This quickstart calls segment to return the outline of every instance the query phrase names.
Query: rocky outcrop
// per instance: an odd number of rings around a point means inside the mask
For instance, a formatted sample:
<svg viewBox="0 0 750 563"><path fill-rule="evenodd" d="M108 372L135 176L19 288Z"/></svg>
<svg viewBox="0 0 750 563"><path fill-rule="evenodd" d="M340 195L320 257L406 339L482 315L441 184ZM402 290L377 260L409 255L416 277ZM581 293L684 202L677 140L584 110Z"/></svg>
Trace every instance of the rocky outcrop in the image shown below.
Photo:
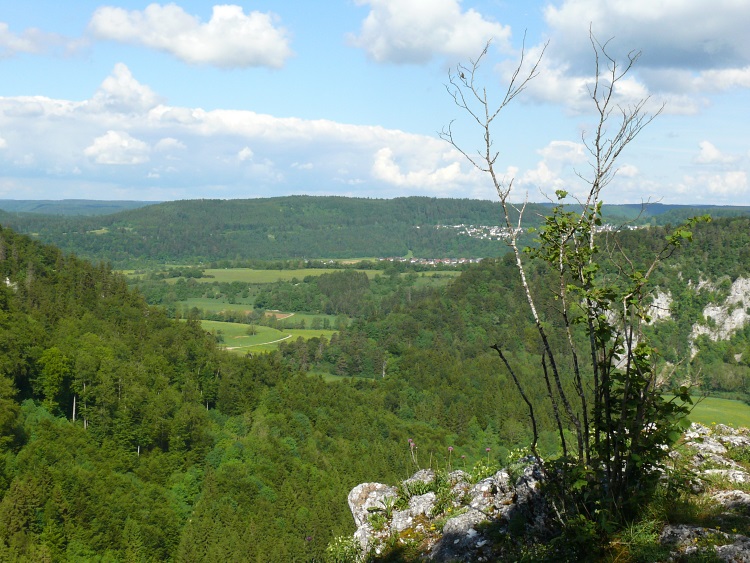
<svg viewBox="0 0 750 563"><path fill-rule="evenodd" d="M358 527L355 537L365 552L380 553L388 541L412 541L417 537L428 560L438 562L457 561L494 561L492 541L485 531L490 522L496 530L512 522L521 522L531 531L542 535L549 526L549 509L540 491L543 478L540 466L529 457L514 474L504 469L490 476L474 482L471 475L463 471L454 471L442 477L429 469L418 472L396 489L377 483L368 483L356 486L349 495L349 504ZM411 491L422 491L427 488L432 489L424 493L411 495Z"/></svg>
<svg viewBox="0 0 750 563"><path fill-rule="evenodd" d="M525 458L511 470L503 469L483 478L476 479L469 473L462 471L443 473L427 470L420 470L397 487L376 483L365 483L354 488L349 495L349 503L357 528L354 536L363 553L379 554L390 547L409 544L419 550L422 559L437 562L496 561L499 553L497 539L513 527L515 532L525 531L542 540L551 536L555 526L552 511L543 494L544 473L534 458ZM657 541L671 553L669 560L678 561L688 557L708 555L713 560L750 563L750 537L732 531L738 521L745 522L742 529L750 529L750 493L732 487L746 487L750 480L746 466L732 459L732 455L739 451L750 458L750 430L738 430L722 425L705 426L694 423L685 434L681 446L670 453L675 462L684 461L693 477L692 492L702 495L703 502L711 506L717 522L727 522L726 526L711 527L683 524L665 524Z"/></svg>
<svg viewBox="0 0 750 563"><path fill-rule="evenodd" d="M671 560L682 560L688 557L696 557L699 561L702 554L727 562L750 562L750 537L729 531L737 526L737 520L747 519L750 523L750 494L730 487L750 482L750 475L743 466L732 459L732 450L750 448L750 432L746 429L737 430L721 424L709 427L694 423L684 435L684 449L672 452L672 457L689 456L689 466L697 478L693 484L693 491L704 493L706 506L714 506L717 521L728 522L726 526L709 527L684 524L669 524L664 527L659 538L662 545L668 546L671 552ZM717 483L722 483L729 489L712 491Z"/></svg>
<svg viewBox="0 0 750 563"><path fill-rule="evenodd" d="M662 320L667 320L671 318L671 313L672 297L670 292L657 291L653 296L653 300L648 310L648 315L651 320L649 321L652 323Z"/></svg>
<svg viewBox="0 0 750 563"><path fill-rule="evenodd" d="M713 304L706 307L703 312L703 317L709 321L711 326L700 324L694 325L690 337L693 355L698 352L693 343L701 335L705 334L712 340L727 340L738 330L743 328L750 320L750 278L738 278L732 284L728 296L723 304Z"/></svg>

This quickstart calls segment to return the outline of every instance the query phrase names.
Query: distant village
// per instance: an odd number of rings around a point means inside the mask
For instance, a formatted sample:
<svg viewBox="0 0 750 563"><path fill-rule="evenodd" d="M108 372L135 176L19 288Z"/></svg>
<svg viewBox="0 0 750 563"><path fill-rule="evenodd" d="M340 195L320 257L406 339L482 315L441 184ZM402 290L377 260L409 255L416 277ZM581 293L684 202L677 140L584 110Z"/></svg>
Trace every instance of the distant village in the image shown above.
<svg viewBox="0 0 750 563"><path fill-rule="evenodd" d="M379 258L379 261L383 261L407 263L414 265L435 266L456 266L466 264L477 263L481 262L482 258L419 258L413 257L409 258L405 257L387 257L383 258Z"/></svg>
<svg viewBox="0 0 750 563"><path fill-rule="evenodd" d="M521 235L524 229L518 228L511 230L506 227L478 225L479 226L459 224L460 225L436 225L437 229L455 229L459 235L465 235L474 238L490 240L499 240L509 238L512 232Z"/></svg>
<svg viewBox="0 0 750 563"><path fill-rule="evenodd" d="M523 234L524 229L518 228L512 230L505 227L496 226L460 224L456 225L435 225L436 229L455 229L458 235L464 235L473 238L489 240L501 240L509 238L512 231L519 235ZM406 257L380 257L379 261L397 262L428 266L454 266L481 262L482 258L428 258ZM609 223L593 227L595 232L614 232L626 230L635 230L641 228L647 228L647 226L626 225L618 226ZM414 228L421 229L420 225Z"/></svg>
<svg viewBox="0 0 750 563"><path fill-rule="evenodd" d="M506 227L496 226L457 224L459 225L438 225L434 227L437 229L455 229L459 235L465 235L474 238L490 240L500 240L509 238L512 232L519 235L525 231L521 228L510 229ZM646 226L626 225L619 226L610 224L605 224L593 227L595 232L614 232L626 230L634 230L640 228L646 228Z"/></svg>

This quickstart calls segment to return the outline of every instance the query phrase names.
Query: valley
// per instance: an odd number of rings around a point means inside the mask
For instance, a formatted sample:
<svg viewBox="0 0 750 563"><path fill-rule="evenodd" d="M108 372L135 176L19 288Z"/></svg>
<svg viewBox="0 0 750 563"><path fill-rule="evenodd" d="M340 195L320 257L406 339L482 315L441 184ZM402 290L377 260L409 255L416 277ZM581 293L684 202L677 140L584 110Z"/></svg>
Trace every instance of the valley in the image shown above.
<svg viewBox="0 0 750 563"><path fill-rule="evenodd" d="M528 414L506 369L491 346L502 341L529 395L542 399L547 392L537 377L540 355L513 262L497 240L492 254L478 263L423 264L404 251L401 260L358 259L378 252L314 259L290 257L266 259L248 253L215 260L187 260L183 251L154 262L149 239L140 247L128 247L132 231L109 230L124 236L110 246L128 250L120 272L111 270L106 249L92 263L41 243L40 234L32 238L1 227L0 342L2 353L0 387L0 560L125 560L135 553L158 560L225 559L239 548L251 558L279 561L321 559L333 538L353 532L345 496L353 486L364 481L397 482L419 467L446 468L453 458L468 468L484 462L498 467L528 445L532 436ZM750 391L750 327L746 324L713 337L712 311L719 308L729 313L749 305L738 280L750 278L750 219L739 215L695 226L690 248L678 250L652 278L664 312L644 329L658 350L658 367L664 391L689 383L697 396L707 394L691 415L703 423L746 424ZM654 224L647 229L603 233L638 261L659 245L668 231ZM542 406L536 412L539 452L546 457L560 454L553 409ZM317 239L324 246L359 236L356 213L329 239ZM553 272L540 266L530 270L529 283L536 288L550 287ZM453 256L454 240L425 257ZM604 255L600 265L603 277L618 266ZM539 305L545 318L556 310L551 297ZM573 386L569 365L562 366L563 385Z"/></svg>

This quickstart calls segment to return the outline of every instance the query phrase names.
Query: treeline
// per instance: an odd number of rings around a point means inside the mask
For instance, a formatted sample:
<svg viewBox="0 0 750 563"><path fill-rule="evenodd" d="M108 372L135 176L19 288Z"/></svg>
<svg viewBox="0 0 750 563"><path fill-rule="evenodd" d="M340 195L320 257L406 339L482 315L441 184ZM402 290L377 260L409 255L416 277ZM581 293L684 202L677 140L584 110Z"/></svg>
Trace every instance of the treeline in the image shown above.
<svg viewBox="0 0 750 563"><path fill-rule="evenodd" d="M33 233L44 241L93 260L105 256L111 263L122 268L173 262L237 264L254 260L274 261L363 257L404 256L410 251L416 256L427 258L458 257L497 257L504 253L504 245L497 241L466 236L453 229L437 229L437 225L499 225L502 214L498 203L466 199L443 199L412 197L388 200L334 197L290 196L286 197L245 200L199 200L168 202L103 216L85 217L0 213L0 222L21 232ZM653 226L679 222L685 216L705 212L710 209L718 215L748 215L750 208L701 208L655 205L642 209L637 206L605 206L605 219L617 224L630 222ZM529 204L525 210L526 227L536 226L551 207L545 204Z"/></svg>
<svg viewBox="0 0 750 563"><path fill-rule="evenodd" d="M246 200L200 200L169 202L102 217L81 218L4 215L1 222L23 232L35 232L43 240L86 257L105 256L116 265L175 261L208 262L218 260L316 258L339 258L406 255L410 249L420 256L482 256L497 253L497 246L489 241L461 237L448 230L416 227L479 221L488 224L496 223L498 208L496 204L474 200L458 200L423 198L404 198L381 200L335 197L290 196L282 198Z"/></svg>

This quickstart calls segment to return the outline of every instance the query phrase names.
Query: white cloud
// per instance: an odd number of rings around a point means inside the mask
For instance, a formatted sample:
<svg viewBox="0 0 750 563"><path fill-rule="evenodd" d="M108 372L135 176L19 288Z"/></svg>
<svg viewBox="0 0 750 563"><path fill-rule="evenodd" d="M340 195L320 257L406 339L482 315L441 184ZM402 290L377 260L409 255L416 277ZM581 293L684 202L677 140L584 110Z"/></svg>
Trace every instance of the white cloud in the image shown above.
<svg viewBox="0 0 750 563"><path fill-rule="evenodd" d="M695 163L700 164L729 164L737 161L737 157L730 155L723 154L718 148L708 141L703 141L699 143L700 148L700 152L694 160Z"/></svg>
<svg viewBox="0 0 750 563"><path fill-rule="evenodd" d="M750 61L750 38L746 32L749 21L746 3L738 0L715 0L710 3L679 0L633 0L626 2L615 0L566 0L559 5L549 4L543 14L554 35L556 47L565 57L587 65L590 60L591 48L588 39L589 25L602 41L613 37L612 47L622 55L635 48L643 52L642 64L649 67L666 68L687 68L695 70L744 66Z"/></svg>
<svg viewBox="0 0 750 563"><path fill-rule="evenodd" d="M384 147L376 152L373 163L372 172L374 177L394 186L424 188L447 188L460 180L462 175L459 162L453 162L443 167L437 168L431 167L403 172L400 165L395 162L392 148Z"/></svg>
<svg viewBox="0 0 750 563"><path fill-rule="evenodd" d="M22 177L30 185L67 186L68 191L83 185L93 195L97 186L130 199L175 199L210 194L214 197L251 197L298 193L301 188L322 192L377 197L422 194L434 196L497 198L488 177L470 166L459 153L439 138L379 127L354 125L325 120L307 120L293 117L281 118L249 111L174 107L161 103L154 105L157 95L138 83L123 66L109 91L109 103L101 103L103 87L89 100L77 102L39 97L0 97L0 132L8 144L2 151L5 178ZM692 178L702 178L702 182L671 184L666 172L658 178L647 162L639 161L637 167L625 164L611 186L609 201L641 201L642 195L674 193L683 189L679 202L693 202L709 196L713 202L740 203L750 200L746 185L748 169L744 146L733 175L723 168L705 175L698 165ZM555 188L573 192L584 187L574 171L588 172L586 148L579 142L554 141L539 149L537 160L505 173L516 178L519 193L528 188L531 200L538 200L538 187L550 194ZM704 145L704 158L711 154Z"/></svg>
<svg viewBox="0 0 750 563"><path fill-rule="evenodd" d="M545 161L553 160L559 163L576 163L585 162L586 158L586 149L584 145L580 143L568 141L552 141L547 146L537 152L543 156Z"/></svg>
<svg viewBox="0 0 750 563"><path fill-rule="evenodd" d="M370 11L364 21L359 35L350 38L352 44L365 50L369 57L378 62L407 63L426 63L436 56L445 56L455 60L461 60L477 55L489 39L494 39L495 45L506 47L511 33L509 27L489 20L473 9L462 11L459 0L365 0L356 0L357 4L370 6Z"/></svg>
<svg viewBox="0 0 750 563"><path fill-rule="evenodd" d="M35 163L34 169L40 178L49 178L54 173L56 182L72 182L72 170L84 171L77 176L94 185L100 181L111 191L115 182L132 189L170 189L170 198L184 197L188 190L209 190L217 197L247 197L260 192L264 194L294 193L299 187L286 179L283 171L305 172L307 184L317 186L358 186L358 195L401 195L426 192L436 195L467 195L467 190L487 190L487 180L476 173L441 139L375 126L352 125L326 120L307 120L293 117L281 118L249 111L174 107L158 102L160 97L136 80L125 66L120 64L91 99L78 102L37 97L0 97L0 132L10 140L6 155L6 163ZM120 165L114 177L112 167L99 165ZM9 164L6 176L14 174ZM141 165L149 163L147 171Z"/></svg>
<svg viewBox="0 0 750 563"><path fill-rule="evenodd" d="M100 164L129 165L145 163L149 161L149 153L150 149L148 144L131 136L127 132L110 130L104 135L96 138L91 145L84 149L84 155Z"/></svg>
<svg viewBox="0 0 750 563"><path fill-rule="evenodd" d="M29 167L36 165L37 161L34 154L30 153L26 153L20 155L13 160L13 164L22 168Z"/></svg>
<svg viewBox="0 0 750 563"><path fill-rule="evenodd" d="M571 190L570 177L574 167L586 161L586 149L584 144L567 141L553 141L545 147L537 151L542 157L535 168L527 170L517 177L518 167L509 167L506 173L508 178L515 177L515 185L522 190L533 192L540 191L545 194L549 194L559 189Z"/></svg>
<svg viewBox="0 0 750 563"><path fill-rule="evenodd" d="M135 113L146 111L156 106L161 102L161 98L154 93L151 89L135 80L127 66L122 63L116 63L111 75L105 79L87 106L93 111L102 112Z"/></svg>
<svg viewBox="0 0 750 563"><path fill-rule="evenodd" d="M708 179L708 186L711 193L726 195L734 195L747 194L748 190L748 184L746 171L730 171L722 175L712 177Z"/></svg>
<svg viewBox="0 0 750 563"><path fill-rule="evenodd" d="M238 152L237 157L240 162L248 161L253 159L254 153L250 148L246 146Z"/></svg>
<svg viewBox="0 0 750 563"><path fill-rule="evenodd" d="M564 105L572 113L588 113L593 107L587 91L594 81L594 54L589 35L590 28L621 65L627 62L628 53L640 51L642 54L626 79L619 82L615 94L617 104L626 105L652 96L647 109L653 113L666 101L665 114L695 114L708 105L707 95L735 88L750 88L750 36L746 31L750 18L746 3L735 0L719 0L710 3L679 0L635 0L624 2L617 0L565 0L559 3L548 3L544 11L544 17L549 27L550 46L540 67L540 73L526 92L537 101ZM515 62L506 62L501 66L505 79L515 67ZM527 60L536 60L541 46L529 48Z"/></svg>
<svg viewBox="0 0 750 563"><path fill-rule="evenodd" d="M178 140L170 137L166 137L159 140L154 146L154 151L159 152L170 152L176 150L183 150L187 148L185 144Z"/></svg>
<svg viewBox="0 0 750 563"><path fill-rule="evenodd" d="M533 168L525 170L519 175L519 167L508 167L506 173L507 179L514 178L515 185L518 189L515 199L519 200L519 195L528 193L531 201L537 201L539 193L548 198L557 190L564 190L576 197L585 197L591 187L585 179L590 170L589 165L590 155L584 144L570 141L552 141L545 147L537 151L542 157ZM621 201L627 192L635 191L629 182L641 175L640 169L631 164L624 164L617 169L615 177L616 188L608 191L618 193L617 201ZM630 194L626 194L630 200Z"/></svg>
<svg viewBox="0 0 750 563"><path fill-rule="evenodd" d="M6 58L14 56L20 53L38 54L47 53L55 47L61 46L70 49L75 48L75 42L71 42L56 34L47 33L35 28L30 28L25 30L20 34L13 33L10 29L7 23L0 22L0 58Z"/></svg>
<svg viewBox="0 0 750 563"><path fill-rule="evenodd" d="M749 192L747 174L744 170L736 170L726 172L722 174L698 174L690 176L686 176L680 186L680 190L685 193L702 196L706 194L709 194L719 199L707 199L706 203L722 203L736 200L738 196L747 196Z"/></svg>
<svg viewBox="0 0 750 563"><path fill-rule="evenodd" d="M188 63L213 65L226 68L240 68L262 66L280 68L292 54L287 31L282 27L276 26L276 16L255 11L245 14L242 7L237 5L214 5L210 21L204 23L175 4L171 3L165 5L151 4L142 11L130 11L120 8L108 6L98 8L93 15L88 27L97 38L141 45L167 52Z"/></svg>
<svg viewBox="0 0 750 563"><path fill-rule="evenodd" d="M542 49L541 45L527 49L521 75L525 76L530 71L531 65L539 61L538 73L528 85L524 94L535 101L563 105L570 114L582 114L594 112L595 107L591 94L596 84L593 63L593 50L590 57L590 69L579 69L566 60L560 60L552 45L540 60ZM643 110L652 114L660 111L665 101L665 95L653 95L640 76L632 73L620 79L615 86L611 102L613 106L629 107L647 100ZM664 110L669 113L695 113L696 102L671 100ZM518 60L510 58L501 62L497 67L503 78L504 83L508 83L518 68ZM608 77L604 74L600 74L599 88L608 84Z"/></svg>
<svg viewBox="0 0 750 563"><path fill-rule="evenodd" d="M0 149L3 149L7 148L8 145L7 140L1 137L0 138Z"/></svg>
<svg viewBox="0 0 750 563"><path fill-rule="evenodd" d="M626 164L621 166L617 170L617 175L621 177L628 178L632 178L637 177L640 173L639 169L635 166L631 164Z"/></svg>

